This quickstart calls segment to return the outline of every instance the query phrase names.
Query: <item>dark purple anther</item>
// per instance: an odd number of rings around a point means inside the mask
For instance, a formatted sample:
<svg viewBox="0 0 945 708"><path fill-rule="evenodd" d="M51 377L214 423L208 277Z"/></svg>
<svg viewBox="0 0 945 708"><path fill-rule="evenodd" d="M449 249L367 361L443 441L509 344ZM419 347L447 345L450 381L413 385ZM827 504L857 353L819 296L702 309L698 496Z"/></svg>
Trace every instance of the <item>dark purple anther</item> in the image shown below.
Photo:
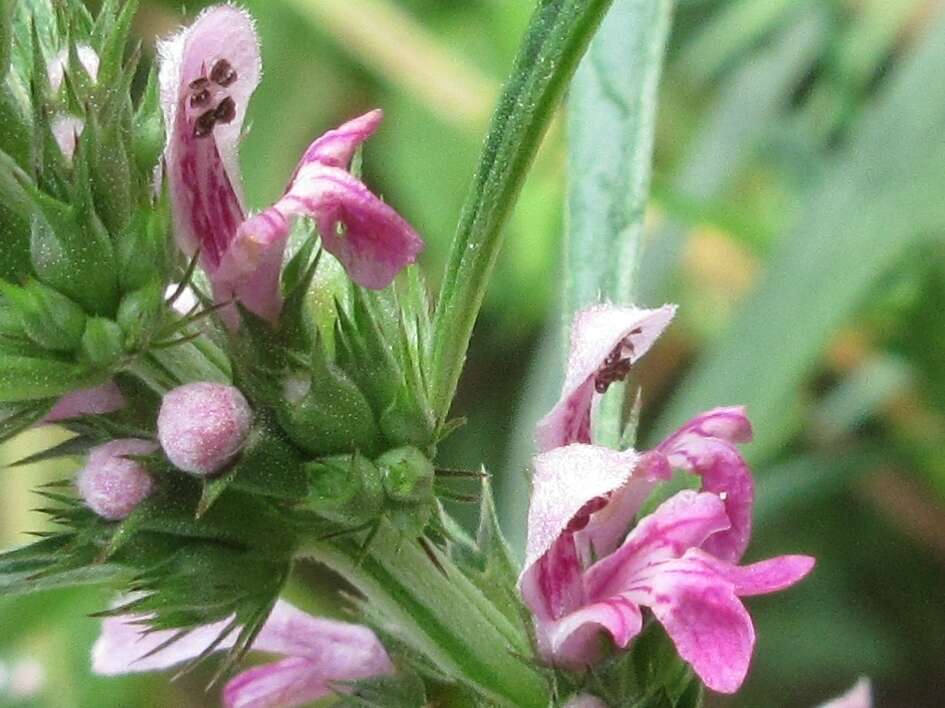
<svg viewBox="0 0 945 708"><path fill-rule="evenodd" d="M234 100L230 97L226 97L219 103L214 112L215 121L224 124L231 122L236 117L236 108Z"/></svg>
<svg viewBox="0 0 945 708"><path fill-rule="evenodd" d="M194 137L199 138L205 137L211 134L216 121L215 110L211 109L201 114L195 121L193 131Z"/></svg>
<svg viewBox="0 0 945 708"><path fill-rule="evenodd" d="M237 72L226 59L219 59L213 66L210 72L210 80L219 85L225 87L230 85L237 80Z"/></svg>
<svg viewBox="0 0 945 708"><path fill-rule="evenodd" d="M197 108L206 106L210 100L210 92L205 88L200 89L196 89L191 93L189 102L191 108Z"/></svg>

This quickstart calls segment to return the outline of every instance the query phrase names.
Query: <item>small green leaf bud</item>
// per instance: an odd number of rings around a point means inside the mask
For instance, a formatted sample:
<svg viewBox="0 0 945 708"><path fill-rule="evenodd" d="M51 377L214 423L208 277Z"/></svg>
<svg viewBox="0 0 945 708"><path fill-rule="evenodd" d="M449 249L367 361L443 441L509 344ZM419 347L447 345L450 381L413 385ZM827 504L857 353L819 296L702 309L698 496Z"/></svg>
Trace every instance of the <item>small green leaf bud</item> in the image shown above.
<svg viewBox="0 0 945 708"><path fill-rule="evenodd" d="M430 499L433 494L434 470L431 461L417 448L408 446L389 450L375 460L375 464L382 471L385 491L390 498L401 501L422 501Z"/></svg>
<svg viewBox="0 0 945 708"><path fill-rule="evenodd" d="M327 458L305 464L304 468L309 480L309 493L305 506L330 519L355 526L377 518L383 512L384 494L380 472L369 460L358 454Z"/></svg>
<svg viewBox="0 0 945 708"><path fill-rule="evenodd" d="M117 317L118 324L125 334L130 348L135 349L145 344L148 340L161 315L163 300L163 293L159 281L152 281L151 283L124 296L119 306Z"/></svg>
<svg viewBox="0 0 945 708"><path fill-rule="evenodd" d="M102 317L89 318L81 342L81 351L86 361L98 368L106 369L114 366L125 355L124 342L124 334L116 322Z"/></svg>
<svg viewBox="0 0 945 708"><path fill-rule="evenodd" d="M361 391L347 375L326 359L322 350L316 349L312 355L312 371L291 376L285 380L283 387L284 398L278 410L278 420L290 438L297 444L314 455L326 455L357 451L369 454L376 452L379 442L379 435L371 408Z"/></svg>

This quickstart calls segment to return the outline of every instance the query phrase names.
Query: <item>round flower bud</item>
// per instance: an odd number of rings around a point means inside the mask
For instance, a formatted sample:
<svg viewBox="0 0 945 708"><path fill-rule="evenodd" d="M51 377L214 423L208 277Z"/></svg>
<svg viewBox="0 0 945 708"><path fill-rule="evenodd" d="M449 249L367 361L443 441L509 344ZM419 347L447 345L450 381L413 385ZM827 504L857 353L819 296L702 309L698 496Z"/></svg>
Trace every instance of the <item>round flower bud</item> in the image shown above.
<svg viewBox="0 0 945 708"><path fill-rule="evenodd" d="M204 476L213 474L227 465L243 446L252 422L252 411L243 394L235 387L217 383L200 382L183 385L164 395L157 422L159 441L167 457L178 469L196 475Z"/></svg>
<svg viewBox="0 0 945 708"><path fill-rule="evenodd" d="M126 456L151 454L158 446L149 440L129 438L115 440L96 447L90 451L86 466L78 473L77 486L80 495L88 507L98 515L109 520L119 520L127 517L140 502L150 494L153 488L153 479L142 464Z"/></svg>

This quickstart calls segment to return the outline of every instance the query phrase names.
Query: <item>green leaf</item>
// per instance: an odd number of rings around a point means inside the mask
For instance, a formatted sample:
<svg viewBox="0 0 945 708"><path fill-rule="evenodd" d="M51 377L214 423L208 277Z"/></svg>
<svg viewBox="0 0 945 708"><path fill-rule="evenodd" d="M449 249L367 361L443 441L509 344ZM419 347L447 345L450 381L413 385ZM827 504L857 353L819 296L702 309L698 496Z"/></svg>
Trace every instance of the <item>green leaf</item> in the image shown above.
<svg viewBox="0 0 945 708"><path fill-rule="evenodd" d="M607 15L575 75L568 101L568 227L565 254L567 307L564 319L569 323L574 312L602 299L624 304L633 303L643 229L643 217L648 198L657 103L657 91L670 21L671 3L667 0L617 0Z"/></svg>
<svg viewBox="0 0 945 708"><path fill-rule="evenodd" d="M431 398L438 424L445 421L464 362L469 341L502 241L502 232L542 137L558 102L580 59L612 0L541 0L532 16L509 78L493 117L480 160L462 211L443 280L434 319Z"/></svg>
<svg viewBox="0 0 945 708"><path fill-rule="evenodd" d="M89 387L102 383L104 377L100 374L90 372L84 367L70 362L4 354L0 359L0 402L14 402L58 396L76 389Z"/></svg>
<svg viewBox="0 0 945 708"><path fill-rule="evenodd" d="M41 419L50 410L54 403L54 398L45 400L31 400L0 404L0 443L7 441L20 432L30 427Z"/></svg>
<svg viewBox="0 0 945 708"><path fill-rule="evenodd" d="M0 80L5 79L10 65L10 61L13 30L12 29L12 17L16 4L16 0L0 0Z"/></svg>
<svg viewBox="0 0 945 708"><path fill-rule="evenodd" d="M758 288L747 296L736 318L676 393L653 432L664 433L701 410L730 403L745 403L757 424L756 438L747 451L756 459L770 455L797 427L797 394L832 333L851 316L878 278L884 274L922 237L945 230L945 202L936 195L939 176L945 172L945 145L931 139L945 122L945 84L938 79L945 57L945 15L938 17L913 52L898 67L874 103L865 111L849 141L828 167L820 184L810 190L806 205L774 253ZM888 135L896 135L896 149L889 150Z"/></svg>

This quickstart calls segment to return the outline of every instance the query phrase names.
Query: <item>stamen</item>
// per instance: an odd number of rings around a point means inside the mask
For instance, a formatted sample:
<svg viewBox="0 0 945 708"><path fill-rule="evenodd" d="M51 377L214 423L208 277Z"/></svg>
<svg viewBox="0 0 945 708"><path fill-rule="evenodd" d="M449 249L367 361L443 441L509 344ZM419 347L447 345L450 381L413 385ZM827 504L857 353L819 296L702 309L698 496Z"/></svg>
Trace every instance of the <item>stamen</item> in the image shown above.
<svg viewBox="0 0 945 708"><path fill-rule="evenodd" d="M204 76L202 76L195 79L189 83L189 88L194 91L196 91L207 88L209 84L209 80Z"/></svg>
<svg viewBox="0 0 945 708"><path fill-rule="evenodd" d="M577 511L568 524L565 530L573 533L581 530L586 527L590 520L590 516L605 507L609 500L609 495L594 497L587 502Z"/></svg>
<svg viewBox="0 0 945 708"><path fill-rule="evenodd" d="M200 89L195 89L191 94L189 102L191 107L194 108L202 107L208 104L210 100L210 91L206 88L202 88Z"/></svg>
<svg viewBox="0 0 945 708"><path fill-rule="evenodd" d="M217 122L225 124L230 122L236 117L236 108L234 100L228 96L219 103L214 112L214 117Z"/></svg>
<svg viewBox="0 0 945 708"><path fill-rule="evenodd" d="M194 124L194 129L193 133L195 138L201 138L210 135L216 122L215 110L211 109L201 114L196 120Z"/></svg>
<svg viewBox="0 0 945 708"><path fill-rule="evenodd" d="M237 72L226 59L220 59L212 67L210 73L210 80L219 85L225 87L230 85L237 80Z"/></svg>

